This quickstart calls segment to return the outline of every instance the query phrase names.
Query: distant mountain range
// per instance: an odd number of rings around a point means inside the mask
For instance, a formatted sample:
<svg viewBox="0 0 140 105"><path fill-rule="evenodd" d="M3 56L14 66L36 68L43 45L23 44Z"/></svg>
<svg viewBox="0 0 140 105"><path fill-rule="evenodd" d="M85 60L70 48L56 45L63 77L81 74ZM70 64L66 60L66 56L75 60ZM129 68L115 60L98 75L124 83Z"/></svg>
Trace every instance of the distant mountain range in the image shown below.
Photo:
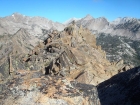
<svg viewBox="0 0 140 105"><path fill-rule="evenodd" d="M35 46L39 40L40 39L44 40L44 39L48 37L48 33L53 30L57 30L61 31L67 26L68 26L74 19L78 27L82 26L85 28L87 28L95 34L97 38L97 45L101 45L102 49L106 51L107 53L107 57L110 61L114 61L120 59L124 59L124 62L128 64L129 63L135 65L133 66L138 66L140 61L140 51L139 53L140 45L139 41L140 39L140 19L132 18L128 17L120 18L118 18L110 23L106 18L102 17L98 18L94 18L90 15L88 15L83 18L72 18L63 23L54 22L46 18L40 17L31 17L23 15L19 13L14 13L12 15L0 18L0 41L1 39L0 48L1 49L0 53L4 55L1 55L0 58L1 58L10 51L11 47L10 46L17 48L17 50L21 51L21 47L24 52L27 52L34 47L31 46ZM10 39L16 43L15 45L12 41L12 45L8 43L11 43ZM5 50L8 48L10 50ZM23 45L22 47L19 45Z"/></svg>
<svg viewBox="0 0 140 105"><path fill-rule="evenodd" d="M115 20L111 22L110 22L105 18L104 17L94 18L90 15L88 15L83 18L72 18L63 23L55 22L52 21L46 18L40 17L31 17L27 16L17 13L13 13L12 15L0 18L0 35L7 34L13 34L17 32L20 28L24 28L25 29L32 35L37 36L41 36L42 34L42 29L50 30L51 29L56 29L60 31L64 29L64 27L65 27L74 20L75 20L77 25L79 26L81 25L86 28L90 29L93 33L97 34L100 33L104 33L111 34L112 36L116 35L120 36L124 36L135 40L140 40L140 19L132 18L128 17L120 18L120 17Z"/></svg>
<svg viewBox="0 0 140 105"><path fill-rule="evenodd" d="M57 22L54 22L46 18L40 17L33 17L25 16L21 14L17 13L16 13L12 14L12 15L1 18L0 19L0 35L7 34L13 34L17 32L20 28L23 28L27 30L31 35L38 36L42 35L42 29L46 29L47 30L52 29L56 29L60 31L64 29L65 25L62 24Z"/></svg>
<svg viewBox="0 0 140 105"><path fill-rule="evenodd" d="M133 18L127 17L122 18L118 18L115 20L111 22L107 21L107 19L103 17L98 18L94 18L90 15L88 15L75 23L78 23L76 24L80 26L81 25L89 29L95 33L95 34L99 33L103 33L110 34L113 36L115 36L115 35L128 37L128 38L136 40L140 40L140 19Z"/></svg>

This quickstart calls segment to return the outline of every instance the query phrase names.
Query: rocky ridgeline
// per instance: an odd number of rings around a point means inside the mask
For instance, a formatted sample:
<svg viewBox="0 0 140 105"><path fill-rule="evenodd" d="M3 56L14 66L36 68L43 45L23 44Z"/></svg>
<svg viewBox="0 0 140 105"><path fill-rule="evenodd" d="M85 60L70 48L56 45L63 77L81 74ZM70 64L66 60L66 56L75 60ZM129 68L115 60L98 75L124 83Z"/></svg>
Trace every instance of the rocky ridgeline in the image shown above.
<svg viewBox="0 0 140 105"><path fill-rule="evenodd" d="M31 64L35 64L39 66L40 67L36 67L43 72L43 74L57 75L65 77L69 77L73 79L75 79L79 82L83 83L96 85L108 79L114 75L127 70L128 69L130 69L130 67L123 64L123 60L117 61L119 62L114 62L110 63L106 58L106 54L101 48L101 46L96 46L96 40L94 35L87 29L82 28L82 26L79 28L74 24L67 27L63 30L65 31L60 32L56 31L56 30L49 34L49 37L42 43L41 43L37 46L35 48L28 56L23 58L24 61L29 64L32 69L36 69L34 65L33 67ZM36 62L37 63L32 63L32 62Z"/></svg>
<svg viewBox="0 0 140 105"><path fill-rule="evenodd" d="M64 29L64 31L59 32L56 30L49 34L49 36L44 42L40 42L29 54L23 55L15 55L13 54L8 57L7 62L4 62L0 67L1 72L0 77L1 85L0 89L1 91L0 100L1 104L7 105L10 103L24 105L36 104L41 105L57 105L55 104L62 105L74 105L72 104L79 105L100 105L100 104L96 88L95 86L102 82L123 71L127 71L130 67L123 64L123 60L116 62L110 63L106 58L106 54L101 48L101 46L97 46L95 36L87 29L81 28L83 26L77 27L74 22L72 24Z"/></svg>
<svg viewBox="0 0 140 105"><path fill-rule="evenodd" d="M33 36L41 36L43 35L42 30L43 29L44 29L48 30L53 28L54 29L60 30L59 31L64 29L65 26L62 24L58 22L54 22L46 18L40 17L39 16L33 17L26 16L19 13L13 13L12 15L4 17L0 17L0 36L3 35L8 34L12 34L12 35L17 32L20 28L25 28L27 32L31 34Z"/></svg>

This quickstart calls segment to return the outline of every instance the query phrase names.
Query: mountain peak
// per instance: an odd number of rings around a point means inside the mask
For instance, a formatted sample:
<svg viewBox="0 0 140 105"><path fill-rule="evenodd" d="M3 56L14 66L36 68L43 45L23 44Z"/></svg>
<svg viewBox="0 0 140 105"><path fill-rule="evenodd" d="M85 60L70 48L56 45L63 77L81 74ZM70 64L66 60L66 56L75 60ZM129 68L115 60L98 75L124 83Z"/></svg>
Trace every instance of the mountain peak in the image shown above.
<svg viewBox="0 0 140 105"><path fill-rule="evenodd" d="M77 21L81 19L82 18L78 18L72 17L74 18L71 18L63 23L64 24L66 25L72 22L73 21Z"/></svg>
<svg viewBox="0 0 140 105"><path fill-rule="evenodd" d="M21 14L17 12L16 12L11 15L13 16L25 16Z"/></svg>
<svg viewBox="0 0 140 105"><path fill-rule="evenodd" d="M94 18L89 14L88 13L84 19L85 20L90 20Z"/></svg>

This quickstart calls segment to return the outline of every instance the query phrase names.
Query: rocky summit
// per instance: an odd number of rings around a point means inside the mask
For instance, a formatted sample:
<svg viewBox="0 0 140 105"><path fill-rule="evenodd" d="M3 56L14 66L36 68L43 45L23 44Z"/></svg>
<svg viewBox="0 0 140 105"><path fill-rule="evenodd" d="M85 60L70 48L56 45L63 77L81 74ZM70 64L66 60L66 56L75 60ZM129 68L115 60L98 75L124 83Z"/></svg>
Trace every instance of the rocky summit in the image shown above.
<svg viewBox="0 0 140 105"><path fill-rule="evenodd" d="M104 94L100 100L100 84L105 81L109 79L114 75L127 72L128 69L131 69L131 67L123 63L123 59L116 62L109 62L106 58L106 53L102 50L101 46L96 46L96 39L94 35L86 28L81 27L83 26L78 27L73 20L71 24L62 31L53 30L48 33L48 37L42 42L39 42L34 48L29 51L21 52L13 52L16 50L12 50L4 59L0 66L0 103L3 105L8 105L12 103L14 105L74 105L102 105L103 100ZM99 97L98 94L97 87L99 89ZM23 29L18 32L24 32ZM110 105L108 104L103 104L104 105ZM99 85L98 87L95 86Z"/></svg>

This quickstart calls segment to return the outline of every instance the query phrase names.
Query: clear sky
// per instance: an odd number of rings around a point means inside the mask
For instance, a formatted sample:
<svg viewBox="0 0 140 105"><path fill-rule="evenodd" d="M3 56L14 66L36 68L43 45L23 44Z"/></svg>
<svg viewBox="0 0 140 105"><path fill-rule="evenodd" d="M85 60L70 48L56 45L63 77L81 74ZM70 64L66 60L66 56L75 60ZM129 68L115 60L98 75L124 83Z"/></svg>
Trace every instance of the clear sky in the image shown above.
<svg viewBox="0 0 140 105"><path fill-rule="evenodd" d="M51 20L60 22L64 22L70 18L74 17L78 18L82 18L89 14L95 18L102 17L106 17L110 22L118 17L131 17L140 18L140 0L0 0L0 17L2 17L10 15L13 13L17 12L28 16L38 16L45 17Z"/></svg>

